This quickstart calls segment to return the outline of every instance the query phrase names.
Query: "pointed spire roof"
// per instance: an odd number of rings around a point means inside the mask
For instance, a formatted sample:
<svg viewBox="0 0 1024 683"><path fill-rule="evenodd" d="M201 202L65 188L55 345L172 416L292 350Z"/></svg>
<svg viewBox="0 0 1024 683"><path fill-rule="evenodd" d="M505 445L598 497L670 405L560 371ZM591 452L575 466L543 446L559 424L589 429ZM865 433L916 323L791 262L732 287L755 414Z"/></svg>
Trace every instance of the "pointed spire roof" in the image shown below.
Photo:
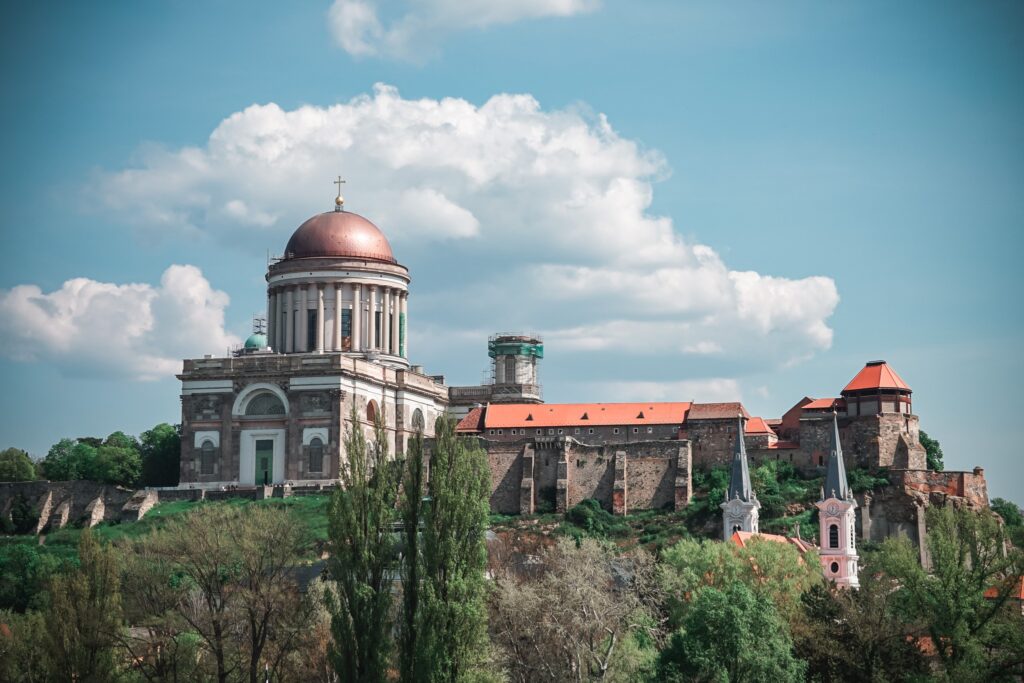
<svg viewBox="0 0 1024 683"><path fill-rule="evenodd" d="M735 443L730 482L727 494L727 500L739 499L745 502L750 502L755 498L751 485L744 436L744 419L741 413L737 418L737 438Z"/></svg>
<svg viewBox="0 0 1024 683"><path fill-rule="evenodd" d="M834 498L848 500L852 498L852 494L848 485L839 434L837 416L834 411L831 438L831 446L822 499Z"/></svg>

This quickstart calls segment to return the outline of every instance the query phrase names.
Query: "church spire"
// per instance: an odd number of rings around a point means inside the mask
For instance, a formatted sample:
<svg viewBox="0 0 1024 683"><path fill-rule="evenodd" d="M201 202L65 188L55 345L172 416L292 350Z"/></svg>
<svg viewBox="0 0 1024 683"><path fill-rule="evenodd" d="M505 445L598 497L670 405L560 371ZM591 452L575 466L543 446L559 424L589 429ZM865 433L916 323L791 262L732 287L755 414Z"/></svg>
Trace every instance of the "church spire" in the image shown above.
<svg viewBox="0 0 1024 683"><path fill-rule="evenodd" d="M749 503L754 496L751 486L744 435L744 422L741 414L737 419L737 437L734 447L734 457L732 463L731 477L726 500L738 499Z"/></svg>
<svg viewBox="0 0 1024 683"><path fill-rule="evenodd" d="M833 498L844 500L852 500L852 495L848 485L838 427L837 414L833 411L833 423L831 433L831 445L822 500Z"/></svg>

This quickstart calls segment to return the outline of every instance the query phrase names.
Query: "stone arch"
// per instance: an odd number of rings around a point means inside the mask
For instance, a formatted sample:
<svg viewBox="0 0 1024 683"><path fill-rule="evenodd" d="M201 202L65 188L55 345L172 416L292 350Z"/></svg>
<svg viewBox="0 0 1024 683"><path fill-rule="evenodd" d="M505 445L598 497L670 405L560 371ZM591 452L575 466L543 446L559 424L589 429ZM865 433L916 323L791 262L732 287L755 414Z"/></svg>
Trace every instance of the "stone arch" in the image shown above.
<svg viewBox="0 0 1024 683"><path fill-rule="evenodd" d="M411 420L412 432L425 432L425 421L423 411L419 408L415 408L412 413Z"/></svg>
<svg viewBox="0 0 1024 683"><path fill-rule="evenodd" d="M275 395L281 402L284 408L284 415L287 416L290 412L289 402L286 394L279 386L268 383L259 382L248 385L240 391L232 407L232 415L238 417L244 416L249 403L260 394L268 392Z"/></svg>
<svg viewBox="0 0 1024 683"><path fill-rule="evenodd" d="M373 426L380 415L380 410L378 404L373 398L367 401L365 413L365 417L367 422Z"/></svg>

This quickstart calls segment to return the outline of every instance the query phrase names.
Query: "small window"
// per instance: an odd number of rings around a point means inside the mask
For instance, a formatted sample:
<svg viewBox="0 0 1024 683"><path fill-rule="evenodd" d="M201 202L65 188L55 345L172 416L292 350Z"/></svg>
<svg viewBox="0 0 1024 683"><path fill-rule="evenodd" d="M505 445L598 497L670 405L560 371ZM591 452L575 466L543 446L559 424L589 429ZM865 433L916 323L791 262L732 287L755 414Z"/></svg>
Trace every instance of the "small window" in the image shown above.
<svg viewBox="0 0 1024 683"><path fill-rule="evenodd" d="M537 429L536 431L536 435L541 435L543 434L543 430L541 429Z"/></svg>
<svg viewBox="0 0 1024 683"><path fill-rule="evenodd" d="M577 428L574 429L574 434L578 434L577 435L581 433L581 429L577 427Z"/></svg>
<svg viewBox="0 0 1024 683"><path fill-rule="evenodd" d="M323 471L323 441L318 437L314 437L309 444L309 471L319 473Z"/></svg>
<svg viewBox="0 0 1024 683"><path fill-rule="evenodd" d="M839 571L839 564L836 562L832 562L830 565L830 570L832 574L837 574Z"/></svg>
<svg viewBox="0 0 1024 683"><path fill-rule="evenodd" d="M637 427L633 427L632 429L632 433L634 434L638 434L639 433L639 429Z"/></svg>
<svg viewBox="0 0 1024 683"><path fill-rule="evenodd" d="M554 435L554 429L549 428L548 430L548 434L550 435Z"/></svg>
<svg viewBox="0 0 1024 683"><path fill-rule="evenodd" d="M377 419L378 413L378 408L376 402L371 400L367 403L366 410L366 418L367 422L371 424L375 424Z"/></svg>
<svg viewBox="0 0 1024 683"><path fill-rule="evenodd" d="M494 429L489 429L488 432L489 435L494 435L495 431Z"/></svg>
<svg viewBox="0 0 1024 683"><path fill-rule="evenodd" d="M839 548L839 528L837 524L831 524L829 527L829 548Z"/></svg>
<svg viewBox="0 0 1024 683"><path fill-rule="evenodd" d="M206 475L214 474L214 467L215 447L212 441L208 439L203 442L201 449L201 474Z"/></svg>
<svg viewBox="0 0 1024 683"><path fill-rule="evenodd" d="M588 428L588 434L594 434L594 428Z"/></svg>
<svg viewBox="0 0 1024 683"><path fill-rule="evenodd" d="M648 434L652 434L653 432L653 427L647 427L646 431L647 431Z"/></svg>
<svg viewBox="0 0 1024 683"><path fill-rule="evenodd" d="M558 434L560 435L564 434L564 429L559 428L558 430Z"/></svg>
<svg viewBox="0 0 1024 683"><path fill-rule="evenodd" d="M503 435L503 429L498 429L497 432L498 435Z"/></svg>
<svg viewBox="0 0 1024 683"><path fill-rule="evenodd" d="M620 428L617 427L613 428L613 434L619 434L619 429Z"/></svg>

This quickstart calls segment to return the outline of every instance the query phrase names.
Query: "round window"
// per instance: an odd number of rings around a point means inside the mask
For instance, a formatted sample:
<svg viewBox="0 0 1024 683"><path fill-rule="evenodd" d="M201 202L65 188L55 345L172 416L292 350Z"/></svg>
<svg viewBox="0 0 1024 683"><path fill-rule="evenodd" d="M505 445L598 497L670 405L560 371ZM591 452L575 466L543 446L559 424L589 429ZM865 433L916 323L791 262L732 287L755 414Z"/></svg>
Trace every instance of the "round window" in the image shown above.
<svg viewBox="0 0 1024 683"><path fill-rule="evenodd" d="M836 562L832 562L830 566L830 571L834 574L838 573L839 571L839 564Z"/></svg>

